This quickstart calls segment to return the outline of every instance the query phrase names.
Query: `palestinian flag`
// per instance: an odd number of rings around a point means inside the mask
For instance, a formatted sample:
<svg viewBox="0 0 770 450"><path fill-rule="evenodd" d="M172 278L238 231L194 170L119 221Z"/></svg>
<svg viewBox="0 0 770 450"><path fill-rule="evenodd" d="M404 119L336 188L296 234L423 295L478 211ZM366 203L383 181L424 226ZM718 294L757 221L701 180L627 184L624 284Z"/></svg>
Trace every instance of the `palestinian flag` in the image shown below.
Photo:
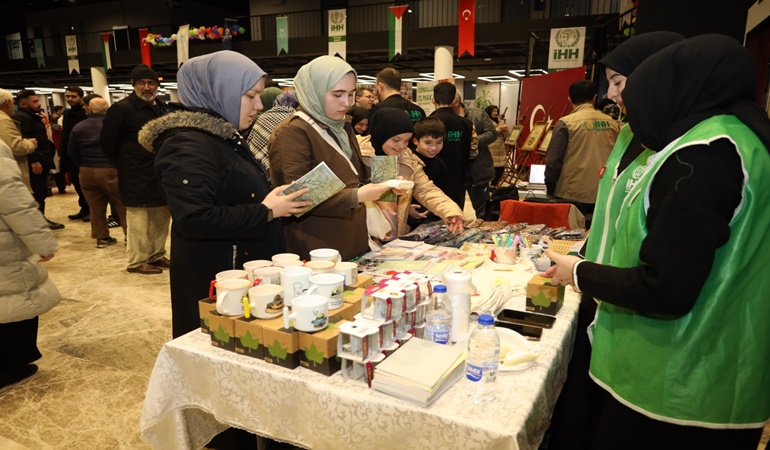
<svg viewBox="0 0 770 450"><path fill-rule="evenodd" d="M111 61L109 44L110 38L112 35L111 31L99 34L103 40L102 53L102 59L103 65L105 72L112 69L112 65Z"/></svg>
<svg viewBox="0 0 770 450"><path fill-rule="evenodd" d="M389 61L391 61L397 56L401 56L403 51L402 45L403 29L403 14L408 10L408 5L401 5L399 6L391 6L389 7L392 13L389 19Z"/></svg>

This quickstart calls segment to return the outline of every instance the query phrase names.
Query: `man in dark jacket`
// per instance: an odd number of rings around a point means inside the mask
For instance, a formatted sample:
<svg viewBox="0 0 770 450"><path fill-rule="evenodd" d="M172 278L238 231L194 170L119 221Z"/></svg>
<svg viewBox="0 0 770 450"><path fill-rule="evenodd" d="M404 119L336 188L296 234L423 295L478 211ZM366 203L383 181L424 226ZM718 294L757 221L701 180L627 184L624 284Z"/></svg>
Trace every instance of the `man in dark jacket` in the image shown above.
<svg viewBox="0 0 770 450"><path fill-rule="evenodd" d="M377 96L380 102L372 108L372 112L378 108L383 107L389 107L401 109L408 113L413 124L426 117L424 110L416 104L404 98L400 93L401 87L401 75L398 70L391 68L386 68L379 72L376 79L376 86Z"/></svg>
<svg viewBox="0 0 770 450"><path fill-rule="evenodd" d="M61 173L69 173L71 182L79 197L78 202L80 209L76 214L68 215L68 218L72 220L82 220L86 221L90 216L89 206L85 198L79 182L79 169L77 165L73 163L68 154L68 144L72 130L78 123L86 119L86 113L83 100L84 94L83 90L77 86L70 86L65 89L65 98L70 108L63 112L60 151L61 156L60 169Z"/></svg>
<svg viewBox="0 0 770 450"><path fill-rule="evenodd" d="M30 183L34 197L38 204L39 209L45 216L45 202L48 190L47 185L49 173L54 167L54 161L55 147L49 138L47 129L50 125L46 114L41 111L40 99L33 90L23 90L17 94L17 104L19 108L11 117L20 124L20 130L23 137L29 139L35 139L38 145L35 151L27 155L30 175ZM63 229L64 225L46 219L50 229Z"/></svg>
<svg viewBox="0 0 770 450"><path fill-rule="evenodd" d="M91 112L86 119L77 124L72 130L68 145L67 152L72 161L80 170L81 185L86 199L90 208L91 222L91 236L96 239L96 248L103 248L117 243L117 239L110 236L106 218L106 210L108 201L115 206L121 218L124 234L126 234L125 217L126 211L119 194L117 169L114 164L103 152L100 141L100 136L105 115L109 107L107 101L102 98L94 98L90 103Z"/></svg>
<svg viewBox="0 0 770 450"><path fill-rule="evenodd" d="M469 161L470 169L465 181L465 186L477 218L485 217L485 206L490 197L489 188L489 182L495 177L494 165L491 153L488 146L497 139L496 125L485 111L478 108L468 107L463 102L458 92L452 105L455 112L473 123L477 136L478 151L476 157Z"/></svg>
<svg viewBox="0 0 770 450"><path fill-rule="evenodd" d="M118 171L120 196L127 209L128 234L127 239L128 273L155 274L162 273L161 268L169 267L165 246L170 222L170 213L162 194L154 170L154 155L141 147L137 140L139 130L148 122L166 113L166 104L156 98L159 85L158 75L147 65L139 65L132 70L131 79L135 90L130 95L110 107L103 122L101 137L102 150L115 164Z"/></svg>
<svg viewBox="0 0 770 450"><path fill-rule="evenodd" d="M465 200L465 182L466 176L470 177L469 172L469 166L473 125L469 120L456 114L452 107L456 92L454 84L447 82L440 82L434 88L434 103L437 109L429 116L437 118L443 122L446 128L446 132L443 149L438 156L447 166L447 175L449 182L449 192L445 192L460 208L464 208Z"/></svg>

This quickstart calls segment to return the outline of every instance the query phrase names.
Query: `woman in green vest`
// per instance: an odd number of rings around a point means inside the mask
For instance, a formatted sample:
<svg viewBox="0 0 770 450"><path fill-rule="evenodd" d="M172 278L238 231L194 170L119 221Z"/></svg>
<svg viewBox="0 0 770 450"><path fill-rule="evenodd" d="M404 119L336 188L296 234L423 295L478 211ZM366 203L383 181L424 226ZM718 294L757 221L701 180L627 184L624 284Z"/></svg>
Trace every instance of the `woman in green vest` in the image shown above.
<svg viewBox="0 0 770 450"><path fill-rule="evenodd" d="M548 252L556 265L543 274L558 284L569 284L600 301L594 326L590 376L604 391L596 436L591 449L756 449L764 426L770 417L770 329L765 325L770 314L769 253L762 250L770 236L770 119L753 101L755 94L755 68L751 55L734 40L722 35L702 35L671 45L645 60L628 78L623 96L632 130L643 146L656 153L645 161L634 160L626 170L640 175L630 183L614 183L606 201L610 225L591 229L591 239L603 240L605 234L614 234L613 246L604 250L594 262ZM607 173L616 170L608 164Z"/></svg>
<svg viewBox="0 0 770 450"><path fill-rule="evenodd" d="M590 295L583 295L578 313L577 332L568 370L568 377L555 407L550 428L549 450L569 450L590 448L598 421L598 411L601 406L601 389L589 376L591 345L587 331L596 314L596 302ZM599 62L600 69L604 69L608 82L607 97L615 101L626 113L622 95L626 80L643 61L658 51L685 38L676 32L658 31L642 34L624 42ZM635 171L625 171L629 164L638 158L644 160L654 152L643 148L631 131L627 124L621 130L607 162L608 167L618 167L613 172L605 171L600 180L591 228L604 229L613 219L611 211L607 211L607 199L615 182L625 183L628 178L634 176ZM599 240L599 232L591 235L584 250L585 258L590 261L598 261L599 252L614 245L614 235L606 231Z"/></svg>

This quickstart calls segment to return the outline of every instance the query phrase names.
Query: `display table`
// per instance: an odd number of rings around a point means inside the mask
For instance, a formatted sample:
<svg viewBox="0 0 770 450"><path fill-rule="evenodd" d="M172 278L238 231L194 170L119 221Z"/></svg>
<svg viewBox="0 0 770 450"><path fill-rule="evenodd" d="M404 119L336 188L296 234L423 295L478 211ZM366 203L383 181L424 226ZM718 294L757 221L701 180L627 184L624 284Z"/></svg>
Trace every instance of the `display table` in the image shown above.
<svg viewBox="0 0 770 450"><path fill-rule="evenodd" d="M290 370L211 346L209 336L196 330L167 343L160 351L150 379L140 423L142 438L155 449L200 449L215 435L230 426L248 430L259 435L313 449L466 449L537 449L549 424L554 405L566 378L566 371L574 338L579 295L567 287L564 304L552 330L545 330L540 342L531 342L532 350L539 355L533 366L523 371L498 373L496 401L480 406L471 404L464 395L463 380L454 385L427 409L371 390L362 382L344 381L340 373L327 377L300 367ZM523 299L511 299L520 303L523 309Z"/></svg>

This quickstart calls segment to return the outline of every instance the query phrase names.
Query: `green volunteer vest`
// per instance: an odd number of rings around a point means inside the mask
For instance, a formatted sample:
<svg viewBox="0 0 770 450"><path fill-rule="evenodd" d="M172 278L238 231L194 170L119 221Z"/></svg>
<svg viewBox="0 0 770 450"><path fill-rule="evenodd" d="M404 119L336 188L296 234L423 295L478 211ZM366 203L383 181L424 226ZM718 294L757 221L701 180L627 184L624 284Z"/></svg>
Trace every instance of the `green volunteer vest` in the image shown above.
<svg viewBox="0 0 770 450"><path fill-rule="evenodd" d="M655 318L604 302L600 303L595 326L590 372L593 379L622 403L651 418L675 424L713 428L760 428L770 417L770 330L767 323L770 316L770 253L766 250L770 236L770 155L756 135L734 116L716 116L702 122L647 161L646 170L627 194L621 182L610 187L605 221L616 217L614 244L608 250L609 264L623 268L640 266L639 251L646 234L647 197L655 175L665 161L681 148L708 143L720 138L728 138L734 143L741 157L744 174L743 198L730 224L731 234L729 241L717 250L711 273L704 285L692 311L679 319ZM592 227L590 239L604 240L603 228ZM625 172L633 173L643 162L637 159ZM614 196L623 197L619 205Z"/></svg>
<svg viewBox="0 0 770 450"><path fill-rule="evenodd" d="M606 249L612 249L615 241L615 232L614 224L617 214L612 211L619 211L625 196L643 174L649 157L655 155L654 151L646 149L622 172L618 174L618 167L623 156L634 136L629 126L625 125L621 130L606 163L605 170L600 178L597 197L591 225L591 236L588 240L586 248L586 260L609 265L609 255ZM615 187L619 188L615 193Z"/></svg>

